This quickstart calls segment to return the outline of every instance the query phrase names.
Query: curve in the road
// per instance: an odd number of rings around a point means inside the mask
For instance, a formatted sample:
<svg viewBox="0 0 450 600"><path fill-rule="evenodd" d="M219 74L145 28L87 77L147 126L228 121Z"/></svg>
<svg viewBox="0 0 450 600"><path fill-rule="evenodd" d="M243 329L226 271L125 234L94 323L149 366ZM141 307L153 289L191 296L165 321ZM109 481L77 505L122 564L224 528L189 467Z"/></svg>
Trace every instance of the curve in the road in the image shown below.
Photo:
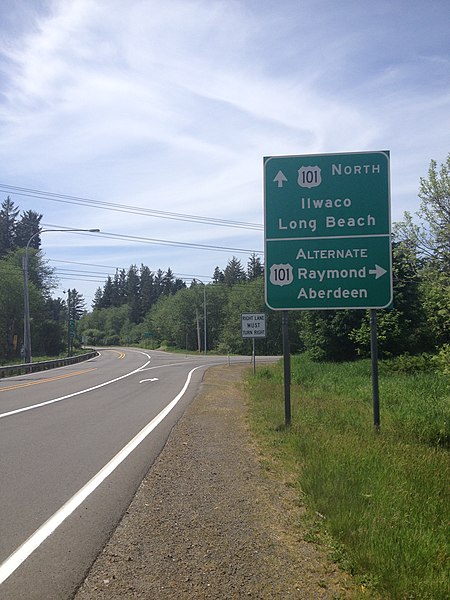
<svg viewBox="0 0 450 600"><path fill-rule="evenodd" d="M48 405L63 401L64 400L99 389L135 374L146 368L146 367L150 362L150 360L140 367L124 375L91 387L66 395L54 399L28 406L1 414L0 415L0 419L20 413L39 408ZM146 355L149 359L151 358L147 355Z"/></svg>
<svg viewBox="0 0 450 600"><path fill-rule="evenodd" d="M0 585L8 578L82 503L88 496L96 490L99 486L163 420L179 402L185 393L195 371L209 365L199 365L190 370L183 387L176 397L133 438L95 475L40 527L18 548L0 565ZM13 414L66 399L104 386L144 369L147 364L128 374L86 390L81 391L31 407L28 407L0 415L0 418Z"/></svg>

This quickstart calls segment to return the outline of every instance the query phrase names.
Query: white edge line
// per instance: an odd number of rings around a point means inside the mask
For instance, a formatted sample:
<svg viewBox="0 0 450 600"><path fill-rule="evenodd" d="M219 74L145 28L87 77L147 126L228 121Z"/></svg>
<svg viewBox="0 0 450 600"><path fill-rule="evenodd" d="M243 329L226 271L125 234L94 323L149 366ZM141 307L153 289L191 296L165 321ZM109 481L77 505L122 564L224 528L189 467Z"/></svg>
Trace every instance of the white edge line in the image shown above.
<svg viewBox="0 0 450 600"><path fill-rule="evenodd" d="M162 421L176 405L185 393L190 382L194 371L207 365L200 365L191 370L182 389L176 397L123 448L90 480L55 513L44 523L0 565L0 585L52 534L61 523L71 515L82 503L131 453Z"/></svg>

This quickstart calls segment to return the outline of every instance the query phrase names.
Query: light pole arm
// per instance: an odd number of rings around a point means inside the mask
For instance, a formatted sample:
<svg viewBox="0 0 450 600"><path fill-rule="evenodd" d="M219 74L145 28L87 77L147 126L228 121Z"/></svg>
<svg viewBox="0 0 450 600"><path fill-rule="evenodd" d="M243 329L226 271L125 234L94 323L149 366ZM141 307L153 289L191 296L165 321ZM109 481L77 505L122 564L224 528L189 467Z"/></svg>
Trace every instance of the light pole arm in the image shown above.
<svg viewBox="0 0 450 600"><path fill-rule="evenodd" d="M26 246L26 254L28 254L28 249L29 251L30 244L35 237L39 235L41 235L39 234L48 230L40 230L36 232L35 232L29 239Z"/></svg>

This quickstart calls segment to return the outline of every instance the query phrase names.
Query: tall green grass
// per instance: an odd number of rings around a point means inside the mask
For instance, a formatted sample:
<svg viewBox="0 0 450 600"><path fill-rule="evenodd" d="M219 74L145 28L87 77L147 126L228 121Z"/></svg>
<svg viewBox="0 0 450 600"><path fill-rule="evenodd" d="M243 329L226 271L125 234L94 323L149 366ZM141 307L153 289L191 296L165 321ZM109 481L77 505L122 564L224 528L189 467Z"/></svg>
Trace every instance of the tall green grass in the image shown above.
<svg viewBox="0 0 450 600"><path fill-rule="evenodd" d="M448 573L448 541L450 464L448 450L449 403L450 387L447 377L431 373L419 373L415 375L396 374L382 367L380 376L381 434L374 434L372 422L370 361L341 364L313 363L303 356L292 358L292 426L288 429L279 426L285 421L281 365L259 369L256 376L249 375L247 383L251 400L250 417L253 430L283 470L290 470L310 508L322 515L325 527L344 551L349 571L369 579L382 597L397 600L447 600L450 596Z"/></svg>

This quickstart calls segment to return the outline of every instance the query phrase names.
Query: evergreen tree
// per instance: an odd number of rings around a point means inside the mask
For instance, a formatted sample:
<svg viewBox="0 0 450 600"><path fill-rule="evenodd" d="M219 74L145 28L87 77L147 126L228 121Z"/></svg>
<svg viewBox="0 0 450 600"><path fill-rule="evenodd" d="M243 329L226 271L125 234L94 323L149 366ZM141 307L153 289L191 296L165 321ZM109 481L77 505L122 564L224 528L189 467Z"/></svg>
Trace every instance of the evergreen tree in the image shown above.
<svg viewBox="0 0 450 600"><path fill-rule="evenodd" d="M117 306L121 306L127 303L127 274L124 268L119 271L117 283L117 292L118 296L117 301L118 302Z"/></svg>
<svg viewBox="0 0 450 600"><path fill-rule="evenodd" d="M85 300L82 294L75 289L68 289L68 293L70 296L70 304L68 309L69 319L77 321L85 314L86 310L85 311L86 304Z"/></svg>
<svg viewBox="0 0 450 600"><path fill-rule="evenodd" d="M140 314L142 317L146 315L150 308L156 300L154 286L153 275L150 269L146 265L141 264L140 273Z"/></svg>
<svg viewBox="0 0 450 600"><path fill-rule="evenodd" d="M160 269L158 269L154 277L155 300L156 302L163 292L164 272Z"/></svg>
<svg viewBox="0 0 450 600"><path fill-rule="evenodd" d="M93 310L97 310L103 308L103 293L101 287L98 287L95 293L92 304L92 308Z"/></svg>
<svg viewBox="0 0 450 600"><path fill-rule="evenodd" d="M186 288L187 287L185 282L181 279L180 278L176 278L172 286L172 294L175 294L182 289Z"/></svg>
<svg viewBox="0 0 450 600"><path fill-rule="evenodd" d="M252 281L256 279L264 274L264 268L260 258L254 253L253 253L250 258L247 264L247 276L248 280Z"/></svg>
<svg viewBox="0 0 450 600"><path fill-rule="evenodd" d="M22 213L20 220L17 223L15 233L15 245L18 247L25 247L32 236L36 236L32 240L29 247L39 250L41 243L40 235L35 235L40 232L40 222L43 215L31 210L29 210Z"/></svg>
<svg viewBox="0 0 450 600"><path fill-rule="evenodd" d="M233 256L229 261L224 271L224 282L230 286L246 281L246 275L240 260Z"/></svg>
<svg viewBox="0 0 450 600"><path fill-rule="evenodd" d="M66 329L67 315L66 302L61 298L54 299L49 297L45 303L44 311L39 320L35 320L33 331L34 335L33 344L35 352L39 350L42 354L50 356L55 356L61 353L66 346L67 327Z"/></svg>
<svg viewBox="0 0 450 600"><path fill-rule="evenodd" d="M67 317L67 311L66 302L61 298L49 298L46 302L46 307L49 317L52 321L59 322L57 323L66 321Z"/></svg>
<svg viewBox="0 0 450 600"><path fill-rule="evenodd" d="M119 272L117 269L112 282L111 290L111 294L110 307L116 307L120 306L121 302L121 294L120 287Z"/></svg>
<svg viewBox="0 0 450 600"><path fill-rule="evenodd" d="M213 283L223 283L225 279L225 277L223 272L217 265L216 267L213 274Z"/></svg>
<svg viewBox="0 0 450 600"><path fill-rule="evenodd" d="M19 208L16 208L14 203L9 196L1 203L0 218L0 256L4 256L6 253L15 248L15 242L17 222L17 217L19 213Z"/></svg>
<svg viewBox="0 0 450 600"><path fill-rule="evenodd" d="M165 295L171 295L173 291L174 281L174 276L171 269L169 267L167 271L163 276L162 281L162 293Z"/></svg>
<svg viewBox="0 0 450 600"><path fill-rule="evenodd" d="M113 280L109 274L108 276L103 289L102 300L101 308L109 308L113 306L114 292L114 284Z"/></svg>
<svg viewBox="0 0 450 600"><path fill-rule="evenodd" d="M137 267L135 265L131 265L128 271L126 281L126 302L130 308L130 318L132 322L136 324L139 323L140 317L140 281Z"/></svg>

